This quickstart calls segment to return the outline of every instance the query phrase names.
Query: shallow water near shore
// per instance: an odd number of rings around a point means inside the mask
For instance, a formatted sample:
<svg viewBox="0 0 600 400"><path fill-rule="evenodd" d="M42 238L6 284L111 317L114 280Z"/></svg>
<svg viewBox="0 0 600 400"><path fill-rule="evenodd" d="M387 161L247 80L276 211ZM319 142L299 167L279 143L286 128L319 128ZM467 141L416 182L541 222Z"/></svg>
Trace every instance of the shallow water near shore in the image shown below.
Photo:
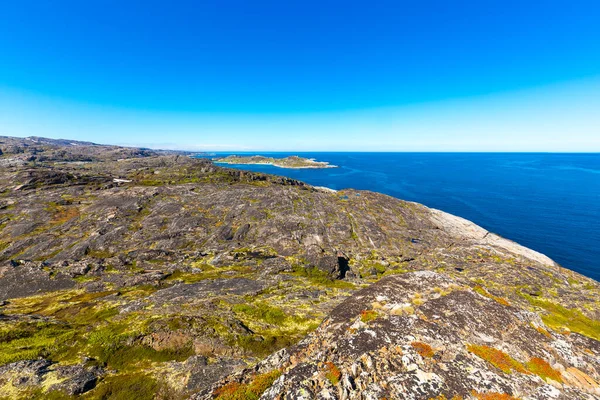
<svg viewBox="0 0 600 400"><path fill-rule="evenodd" d="M249 153L218 153L219 156L234 154L256 154L280 157L295 155L327 162L340 167L328 169L289 169L266 165L227 165L227 167L286 176L315 185L337 189L352 188L381 192L401 199L418 202L468 219L489 230L547 255L563 266L600 281L600 154L490 153L294 153L253 152Z"/></svg>

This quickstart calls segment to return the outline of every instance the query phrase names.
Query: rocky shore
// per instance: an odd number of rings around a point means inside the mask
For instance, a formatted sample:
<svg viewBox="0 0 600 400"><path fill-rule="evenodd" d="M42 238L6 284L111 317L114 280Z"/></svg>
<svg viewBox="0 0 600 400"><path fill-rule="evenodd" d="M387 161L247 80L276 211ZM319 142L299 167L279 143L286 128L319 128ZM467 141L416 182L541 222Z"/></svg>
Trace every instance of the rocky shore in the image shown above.
<svg viewBox="0 0 600 400"><path fill-rule="evenodd" d="M351 190L330 191L287 178L219 167L207 159L192 158L189 153L168 152L45 139L0 137L0 399L436 399L600 399L600 284L558 265L547 257L487 231L459 217L377 193Z"/></svg>

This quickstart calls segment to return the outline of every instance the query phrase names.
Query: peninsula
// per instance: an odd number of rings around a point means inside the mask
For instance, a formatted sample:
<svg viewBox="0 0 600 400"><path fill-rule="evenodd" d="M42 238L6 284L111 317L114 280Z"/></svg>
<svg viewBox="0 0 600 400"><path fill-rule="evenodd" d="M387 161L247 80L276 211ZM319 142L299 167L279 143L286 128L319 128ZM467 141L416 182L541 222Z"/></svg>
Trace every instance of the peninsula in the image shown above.
<svg viewBox="0 0 600 400"><path fill-rule="evenodd" d="M338 167L325 162L317 161L313 159L309 159L297 156L290 156L283 158L266 157L258 155L252 156L247 156L231 155L223 158L220 158L213 160L217 163L230 164L251 164L270 165L283 168L298 169L325 168L333 168Z"/></svg>
<svg viewBox="0 0 600 400"><path fill-rule="evenodd" d="M46 139L0 137L0 399L192 399L197 400L274 399L591 399L600 397L600 284L560 266L547 257L494 234L466 220L425 206L369 191L321 189L293 179L221 167L188 154Z"/></svg>

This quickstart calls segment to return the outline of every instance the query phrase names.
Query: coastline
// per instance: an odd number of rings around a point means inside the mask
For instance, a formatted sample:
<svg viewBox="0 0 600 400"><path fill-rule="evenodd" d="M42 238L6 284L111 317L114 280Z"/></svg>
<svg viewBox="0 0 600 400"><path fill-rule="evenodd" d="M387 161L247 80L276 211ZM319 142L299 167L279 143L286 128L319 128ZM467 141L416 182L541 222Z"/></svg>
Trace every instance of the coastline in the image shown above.
<svg viewBox="0 0 600 400"><path fill-rule="evenodd" d="M279 165L272 163L237 163L217 161L212 162L218 165L220 164L223 165L265 165L272 166L280 168L289 169L317 169L336 168L340 167L336 165L331 165L329 164L321 166L300 166L296 167L292 166L285 166Z"/></svg>

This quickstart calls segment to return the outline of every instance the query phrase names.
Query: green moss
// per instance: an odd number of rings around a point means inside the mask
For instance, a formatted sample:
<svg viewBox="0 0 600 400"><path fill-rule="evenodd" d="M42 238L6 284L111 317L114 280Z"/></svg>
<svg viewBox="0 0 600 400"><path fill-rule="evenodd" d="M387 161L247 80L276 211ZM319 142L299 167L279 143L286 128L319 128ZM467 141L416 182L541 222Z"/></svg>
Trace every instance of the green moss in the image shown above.
<svg viewBox="0 0 600 400"><path fill-rule="evenodd" d="M571 331L587 336L596 340L600 340L600 321L594 320L586 316L580 311L576 309L569 309L559 304L546 300L535 298L526 294L521 293L522 296L529 301L529 303L544 310L546 313L541 316L545 324L553 328L567 328Z"/></svg>
<svg viewBox="0 0 600 400"><path fill-rule="evenodd" d="M138 373L132 374L114 375L108 377L104 380L93 390L82 397L87 400L129 400L133 399L140 400L154 400L158 387L156 380L146 375Z"/></svg>
<svg viewBox="0 0 600 400"><path fill-rule="evenodd" d="M101 259L109 258L113 256L113 255L110 251L92 249L88 248L85 252L86 255L92 258Z"/></svg>
<svg viewBox="0 0 600 400"><path fill-rule="evenodd" d="M78 276L74 278L73 279L78 282L81 283L97 281L101 278L94 276L89 276L81 275L83 276Z"/></svg>
<svg viewBox="0 0 600 400"><path fill-rule="evenodd" d="M329 276L326 272L322 271L315 267L307 268L301 265L293 266L294 275L302 277L307 278L310 283L318 286L322 286L330 288L349 289L353 289L356 287L353 283L340 280L332 279Z"/></svg>
<svg viewBox="0 0 600 400"><path fill-rule="evenodd" d="M211 278L211 274L199 273L194 273L184 272L180 270L176 270L168 276L165 280L168 281L172 281L176 280L181 281L185 283L193 283L197 282Z"/></svg>
<svg viewBox="0 0 600 400"><path fill-rule="evenodd" d="M110 368L121 370L130 370L142 364L150 362L181 361L185 360L194 354L191 343L184 347L173 349L156 350L148 346L143 345L136 340L136 335L125 333L120 333L112 327L108 327L91 333L88 338L88 351L92 355L101 363L106 365Z"/></svg>
<svg viewBox="0 0 600 400"><path fill-rule="evenodd" d="M0 328L0 365L8 364L13 362L41 357L48 357L53 358L63 348L74 341L76 333L70 326L66 325L43 322L23 322L11 325L7 324Z"/></svg>
<svg viewBox="0 0 600 400"><path fill-rule="evenodd" d="M282 335L244 335L230 341L229 345L243 349L253 355L259 357L265 357L276 351L294 344L298 338Z"/></svg>
<svg viewBox="0 0 600 400"><path fill-rule="evenodd" d="M20 392L17 398L20 400L67 400L74 398L59 390L45 391L41 388L37 388ZM13 400L16 396L11 396L5 397L0 394L0 400Z"/></svg>
<svg viewBox="0 0 600 400"><path fill-rule="evenodd" d="M232 307L233 311L237 313L245 314L245 316L259 319L266 322L270 324L279 325L283 323L286 318L286 314L280 308L274 307L262 302L257 302L252 305L246 304L237 304Z"/></svg>

